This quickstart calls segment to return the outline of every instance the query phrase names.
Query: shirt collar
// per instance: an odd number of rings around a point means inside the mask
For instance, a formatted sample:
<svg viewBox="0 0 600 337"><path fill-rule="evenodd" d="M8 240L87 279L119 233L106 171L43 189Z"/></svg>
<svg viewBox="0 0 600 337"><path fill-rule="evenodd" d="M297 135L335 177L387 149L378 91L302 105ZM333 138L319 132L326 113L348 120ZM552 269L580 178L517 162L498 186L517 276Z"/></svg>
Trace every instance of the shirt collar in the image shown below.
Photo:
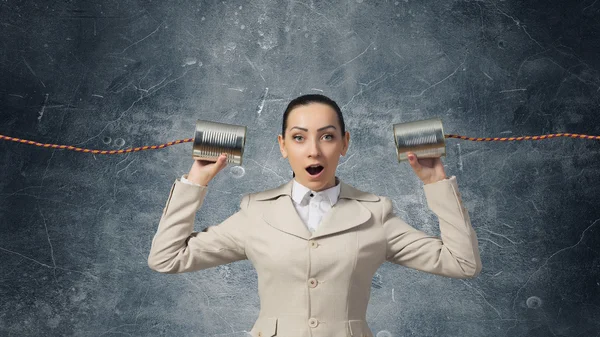
<svg viewBox="0 0 600 337"><path fill-rule="evenodd" d="M316 192L311 190L307 187L297 182L295 178L293 179L292 194L292 199L298 204L302 204L304 199L309 197L306 196L311 193L315 195L322 195L327 202L328 200L332 207L336 204L339 198L340 190L340 184L336 177L336 185L332 187L322 191Z"/></svg>

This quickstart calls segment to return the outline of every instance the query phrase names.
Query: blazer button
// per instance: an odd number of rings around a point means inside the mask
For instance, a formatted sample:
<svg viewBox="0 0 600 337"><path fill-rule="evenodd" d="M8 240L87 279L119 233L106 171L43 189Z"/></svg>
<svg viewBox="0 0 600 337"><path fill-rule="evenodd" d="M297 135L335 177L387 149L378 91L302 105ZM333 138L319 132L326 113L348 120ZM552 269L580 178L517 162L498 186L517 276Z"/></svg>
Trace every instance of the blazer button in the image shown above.
<svg viewBox="0 0 600 337"><path fill-rule="evenodd" d="M258 332L258 337L262 337L262 332Z"/></svg>
<svg viewBox="0 0 600 337"><path fill-rule="evenodd" d="M318 326L319 323L317 319L314 318L310 318L309 321L309 326L313 328Z"/></svg>
<svg viewBox="0 0 600 337"><path fill-rule="evenodd" d="M316 279L312 278L311 277L308 281L309 285L311 288L315 288L317 286L318 282Z"/></svg>
<svg viewBox="0 0 600 337"><path fill-rule="evenodd" d="M310 240L309 243L312 248L317 248L319 244L315 241L314 240Z"/></svg>

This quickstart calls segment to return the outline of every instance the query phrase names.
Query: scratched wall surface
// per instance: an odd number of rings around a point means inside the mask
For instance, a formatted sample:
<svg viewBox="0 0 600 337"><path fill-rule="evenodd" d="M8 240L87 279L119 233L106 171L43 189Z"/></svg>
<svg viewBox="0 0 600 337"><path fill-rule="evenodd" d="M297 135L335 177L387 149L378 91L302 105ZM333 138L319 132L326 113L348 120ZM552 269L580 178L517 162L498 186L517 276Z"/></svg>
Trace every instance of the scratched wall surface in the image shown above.
<svg viewBox="0 0 600 337"><path fill-rule="evenodd" d="M192 137L197 118L248 126L243 168L230 166L212 180L206 201L196 217L196 230L219 223L237 211L241 195L274 187L291 180L291 169L276 147L283 110L290 99L304 93L324 93L341 105L351 139L350 152L341 160L337 175L352 186L393 199L396 214L417 228L439 236L436 216L426 206L422 185L407 163L396 162L392 131L393 123L436 117L443 119L445 133L479 137L534 135L563 132L599 135L600 61L600 1L501 1L219 1L113 1L0 1L0 134L41 142L110 150L157 144ZM2 141L0 147L0 336L156 336L245 336L259 313L256 274L250 262L242 261L194 273L164 276L149 269L146 258L172 182L191 167L191 144L187 143L156 150L116 155L97 155ZM483 270L479 278L463 280L444 278L385 263L374 277L367 319L376 336L598 336L600 332L600 181L600 142L593 140L559 138L539 141L482 142L448 139L445 172L455 176L480 242Z"/></svg>

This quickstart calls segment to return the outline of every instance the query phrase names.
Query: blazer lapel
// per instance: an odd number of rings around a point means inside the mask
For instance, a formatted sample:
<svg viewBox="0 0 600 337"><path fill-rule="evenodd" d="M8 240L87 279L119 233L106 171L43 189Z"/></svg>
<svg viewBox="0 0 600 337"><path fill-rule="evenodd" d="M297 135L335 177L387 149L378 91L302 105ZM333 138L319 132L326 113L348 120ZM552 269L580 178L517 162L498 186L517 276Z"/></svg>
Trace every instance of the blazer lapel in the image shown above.
<svg viewBox="0 0 600 337"><path fill-rule="evenodd" d="M340 192L339 199L329 212L326 213L320 223L317 230L313 233L309 231L297 212L294 206L291 196L291 192L293 184L293 180L276 188L261 192L255 194L254 200L269 203L263 207L262 219L273 227L287 233L307 240L344 231L357 226L369 220L371 216L371 212L366 207L362 206L359 200L366 201L380 201L379 197L373 194L361 191L345 183L336 177L340 184Z"/></svg>
<svg viewBox="0 0 600 337"><path fill-rule="evenodd" d="M289 195L284 195L273 200L267 201L270 204L266 205L262 216L264 221L266 221L269 225L289 234L308 240L312 235L298 214Z"/></svg>
<svg viewBox="0 0 600 337"><path fill-rule="evenodd" d="M353 228L367 221L371 218L371 212L365 207L360 204L356 199L348 198L340 198L336 204L332 207L330 211L326 213L318 226L316 231L312 234L312 238L324 236L333 234Z"/></svg>

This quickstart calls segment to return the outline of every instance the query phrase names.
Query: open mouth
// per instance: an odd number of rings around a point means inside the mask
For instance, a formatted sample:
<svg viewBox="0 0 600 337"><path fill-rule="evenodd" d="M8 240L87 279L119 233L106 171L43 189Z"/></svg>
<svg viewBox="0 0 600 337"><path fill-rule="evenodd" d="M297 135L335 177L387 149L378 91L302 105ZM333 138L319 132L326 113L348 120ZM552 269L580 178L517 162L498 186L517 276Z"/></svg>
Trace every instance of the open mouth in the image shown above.
<svg viewBox="0 0 600 337"><path fill-rule="evenodd" d="M318 175L319 174L323 171L324 167L320 165L316 165L318 166L310 166L306 168L306 171L312 176Z"/></svg>

